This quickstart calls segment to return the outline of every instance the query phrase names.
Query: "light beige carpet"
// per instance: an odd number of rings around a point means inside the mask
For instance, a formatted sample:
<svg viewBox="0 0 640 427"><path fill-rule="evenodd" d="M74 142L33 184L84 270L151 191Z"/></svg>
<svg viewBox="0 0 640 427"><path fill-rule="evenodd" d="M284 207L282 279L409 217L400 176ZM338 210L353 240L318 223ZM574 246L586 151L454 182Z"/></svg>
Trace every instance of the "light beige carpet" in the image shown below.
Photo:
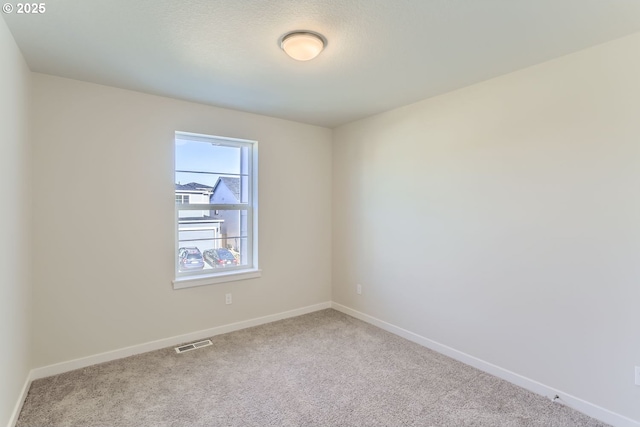
<svg viewBox="0 0 640 427"><path fill-rule="evenodd" d="M599 422L561 405L336 311L325 310L315 313L214 337L212 346L181 354L169 348L127 358L35 381L32 385L17 424L18 427L39 426L365 426L605 426Z"/></svg>

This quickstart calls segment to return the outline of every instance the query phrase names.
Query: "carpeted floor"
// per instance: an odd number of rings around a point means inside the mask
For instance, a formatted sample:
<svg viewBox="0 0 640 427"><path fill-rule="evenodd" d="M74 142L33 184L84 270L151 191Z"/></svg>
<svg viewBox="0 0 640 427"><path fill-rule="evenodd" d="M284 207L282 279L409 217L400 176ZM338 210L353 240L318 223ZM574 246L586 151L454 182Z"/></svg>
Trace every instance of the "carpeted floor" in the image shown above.
<svg viewBox="0 0 640 427"><path fill-rule="evenodd" d="M212 346L180 354L169 348L98 365L33 382L18 421L17 427L38 426L137 426L492 426L606 426L597 421L561 405L336 311L324 310L311 314L214 337Z"/></svg>

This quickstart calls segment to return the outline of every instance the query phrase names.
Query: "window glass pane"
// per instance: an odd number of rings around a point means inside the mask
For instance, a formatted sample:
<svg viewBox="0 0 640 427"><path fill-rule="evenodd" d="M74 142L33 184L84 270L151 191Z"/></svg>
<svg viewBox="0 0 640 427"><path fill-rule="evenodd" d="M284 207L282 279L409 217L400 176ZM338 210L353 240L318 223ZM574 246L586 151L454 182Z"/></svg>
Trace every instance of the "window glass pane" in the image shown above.
<svg viewBox="0 0 640 427"><path fill-rule="evenodd" d="M215 143L197 142L181 140L177 136L175 150L175 171L207 172L217 174L240 174L241 162L241 147L222 146Z"/></svg>
<svg viewBox="0 0 640 427"><path fill-rule="evenodd" d="M180 246L178 253L178 272L195 271L200 271L204 269L204 263L201 251L197 246L191 245Z"/></svg>
<svg viewBox="0 0 640 427"><path fill-rule="evenodd" d="M212 191L211 200L211 204L237 204L242 203L241 198L241 179L237 176L220 176L217 181Z"/></svg>
<svg viewBox="0 0 640 427"><path fill-rule="evenodd" d="M252 176L254 163L252 157L257 146L252 142L204 135L176 132L175 147L175 195L177 226L176 262L179 277L226 271L257 266L253 251L256 235L252 232L250 219L252 208L248 203L253 200L251 196L254 192ZM231 205L244 205L242 209L236 209Z"/></svg>
<svg viewBox="0 0 640 427"><path fill-rule="evenodd" d="M183 204L189 204L189 201L190 199L188 194L176 194L175 198L176 202L176 203Z"/></svg>
<svg viewBox="0 0 640 427"><path fill-rule="evenodd" d="M194 173L176 172L175 175L176 191L189 191L195 189L207 189L212 191L220 175L211 173Z"/></svg>
<svg viewBox="0 0 640 427"><path fill-rule="evenodd" d="M213 211L200 211L178 210L178 267L181 272L244 266L249 265L249 253L247 247L247 226L248 210L219 210L217 214ZM192 258L201 258L203 262L192 262ZM187 253L195 254L191 259Z"/></svg>
<svg viewBox="0 0 640 427"><path fill-rule="evenodd" d="M245 204L249 202L248 190L249 147L231 147L202 142L189 142L176 139L176 159L175 186L176 194L189 194L190 201L176 199L178 203L207 204Z"/></svg>

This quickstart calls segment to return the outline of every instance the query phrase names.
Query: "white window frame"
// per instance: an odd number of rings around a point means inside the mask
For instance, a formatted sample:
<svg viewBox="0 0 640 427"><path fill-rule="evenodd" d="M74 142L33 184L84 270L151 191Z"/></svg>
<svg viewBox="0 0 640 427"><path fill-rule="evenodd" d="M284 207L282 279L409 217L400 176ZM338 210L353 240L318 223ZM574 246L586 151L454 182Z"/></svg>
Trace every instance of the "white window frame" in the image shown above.
<svg viewBox="0 0 640 427"><path fill-rule="evenodd" d="M258 266L258 145L257 141L207 135L177 131L175 135L175 140L179 139L197 142L249 148L247 165L249 178L248 203L232 204L183 204L175 203L174 232L175 237L174 258L174 276L173 285L174 289L180 289L261 277L261 271ZM207 210L212 211L235 210L247 210L247 265L235 267L228 267L221 271L204 270L196 272L179 272L178 261L179 237L178 233L179 225L179 211L186 210Z"/></svg>

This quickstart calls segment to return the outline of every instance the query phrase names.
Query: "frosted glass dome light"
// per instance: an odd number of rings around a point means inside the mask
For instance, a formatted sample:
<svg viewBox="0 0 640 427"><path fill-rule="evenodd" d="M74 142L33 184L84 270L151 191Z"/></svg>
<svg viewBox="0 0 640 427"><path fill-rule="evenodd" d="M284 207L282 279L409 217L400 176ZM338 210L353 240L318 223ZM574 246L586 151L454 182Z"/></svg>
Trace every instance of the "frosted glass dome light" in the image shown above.
<svg viewBox="0 0 640 427"><path fill-rule="evenodd" d="M321 35L305 31L296 31L284 35L280 43L281 48L291 57L299 61L306 61L314 58L325 48L325 40Z"/></svg>

